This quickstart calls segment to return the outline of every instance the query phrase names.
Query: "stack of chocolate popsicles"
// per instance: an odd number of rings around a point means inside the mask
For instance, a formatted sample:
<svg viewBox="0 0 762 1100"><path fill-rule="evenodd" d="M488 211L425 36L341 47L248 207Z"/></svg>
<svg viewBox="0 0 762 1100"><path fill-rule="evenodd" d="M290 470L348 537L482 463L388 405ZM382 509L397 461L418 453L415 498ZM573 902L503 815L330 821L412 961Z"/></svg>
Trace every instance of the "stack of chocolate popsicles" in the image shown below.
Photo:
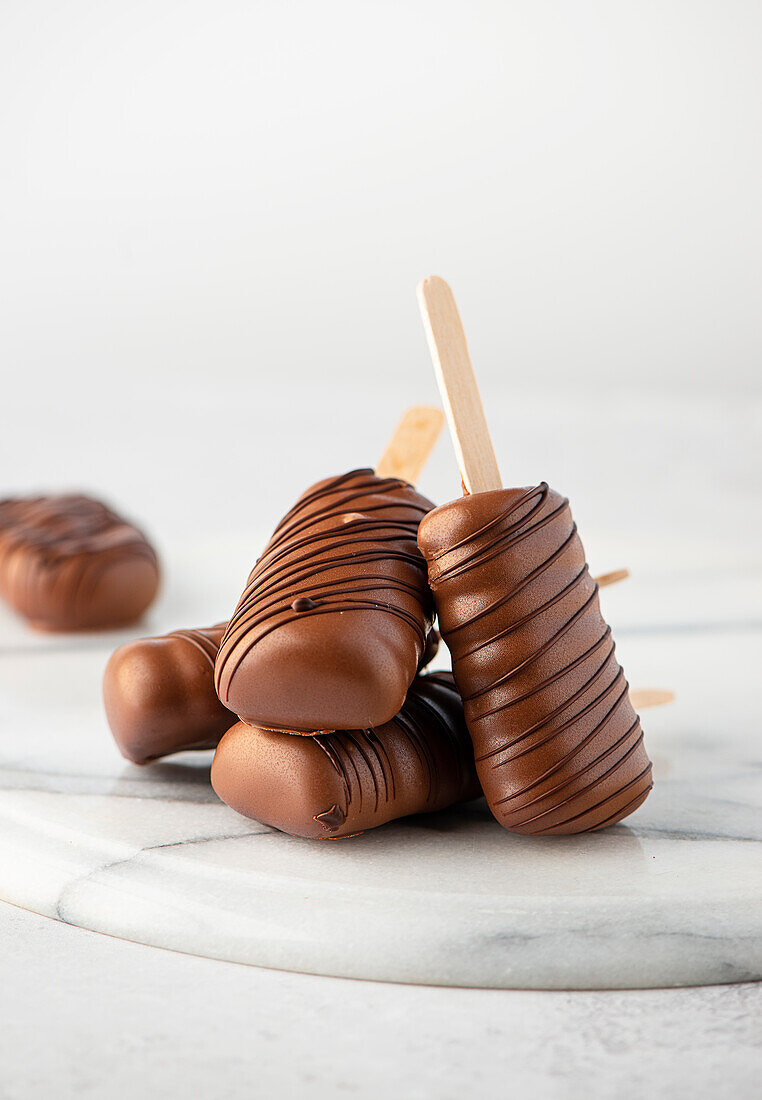
<svg viewBox="0 0 762 1100"><path fill-rule="evenodd" d="M480 794L462 706L450 673L419 674L436 652L438 637L433 629L434 607L424 561L416 542L420 519L434 506L411 486L439 433L443 417L438 410L414 409L405 416L376 470L362 469L319 482L307 490L280 522L256 564L228 626L179 632L122 646L110 659L104 677L104 699L109 722L122 754L139 764L173 751L218 744L211 779L218 794L236 810L296 835L323 838L350 836L400 816L439 809Z"/></svg>
<svg viewBox="0 0 762 1100"><path fill-rule="evenodd" d="M406 814L434 811L484 793L495 819L509 831L535 834L574 833L612 825L639 807L651 788L651 771L639 723L598 602L598 583L590 576L568 502L544 483L532 488L503 490L454 299L445 282L432 277L418 288L426 326L463 479L464 497L437 509L411 485L440 430L436 417L416 409L375 471L366 468L319 482L304 493L279 524L256 564L229 623L131 643L112 655L103 682L108 719L123 754L139 764L180 749L216 746L211 779L218 796L241 813L298 836L329 839L350 836ZM421 671L436 651L435 613L453 660L453 673Z"/></svg>

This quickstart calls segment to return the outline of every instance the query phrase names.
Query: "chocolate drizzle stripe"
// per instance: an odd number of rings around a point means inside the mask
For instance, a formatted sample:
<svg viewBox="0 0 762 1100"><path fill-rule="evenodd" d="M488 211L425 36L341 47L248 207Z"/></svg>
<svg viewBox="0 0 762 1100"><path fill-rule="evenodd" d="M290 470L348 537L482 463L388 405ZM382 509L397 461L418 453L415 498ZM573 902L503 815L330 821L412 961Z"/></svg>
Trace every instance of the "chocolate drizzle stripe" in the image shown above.
<svg viewBox="0 0 762 1100"><path fill-rule="evenodd" d="M445 581L451 581L465 573L477 568L498 557L504 552L538 532L553 521L560 514L568 508L568 501L564 501L554 512L540 519L534 524L523 531L519 529L511 529L505 533L488 548L474 554L467 560L441 572L432 582L432 588L436 591L437 586Z"/></svg>
<svg viewBox="0 0 762 1100"><path fill-rule="evenodd" d="M371 729L364 731L367 738L373 744L376 751L382 764L382 769L384 770L386 798L389 803L394 800L396 796L396 788L394 770L385 745L375 734Z"/></svg>
<svg viewBox="0 0 762 1100"><path fill-rule="evenodd" d="M584 604L564 624L550 639L535 650L503 676L483 689L479 690L468 696L464 696L464 702L469 702L474 699L482 696L513 679L531 665L540 657L544 655L558 643L585 614L597 597L597 586ZM478 648L485 648L486 644Z"/></svg>
<svg viewBox="0 0 762 1100"><path fill-rule="evenodd" d="M378 810L380 798L380 790L376 771L368 754L357 736L350 730L336 736L342 743L348 754L351 755L349 745L353 746L366 767L372 786L374 801L374 811ZM358 781L361 785L359 777L359 771L353 757L353 762L358 775ZM374 751L375 760L380 764L377 755Z"/></svg>
<svg viewBox="0 0 762 1100"><path fill-rule="evenodd" d="M470 627L503 607L511 600L547 570L573 544L573 540L577 530L575 524L568 537L559 548L506 594L474 615L464 619L462 623L458 624L450 629L451 636L464 628Z"/></svg>
<svg viewBox="0 0 762 1100"><path fill-rule="evenodd" d="M485 719L526 701L567 675L583 663L599 649L602 644L611 638L611 631L608 626L604 633L598 641L582 654L564 666L561 670L538 682L533 688L502 703L496 705L489 710L482 713L479 717ZM601 667L604 667L616 649L612 640L605 659Z"/></svg>
<svg viewBox="0 0 762 1100"><path fill-rule="evenodd" d="M464 650L462 655L466 657L483 648L485 644L491 645L512 633L520 629L561 601L583 582L588 571L586 564L581 571L562 589L546 601L522 617L515 620L503 630L491 636L488 643L479 643L471 650Z"/></svg>
<svg viewBox="0 0 762 1100"><path fill-rule="evenodd" d="M590 827L597 830L617 822L621 820L635 810L644 801L648 794L653 788L653 783L650 778L653 766L649 763L648 767L644 771L639 778L643 778L648 777L648 782L641 792L639 793L623 807L618 809L602 821L599 821Z"/></svg>
<svg viewBox="0 0 762 1100"><path fill-rule="evenodd" d="M535 496L539 497L538 502L522 522L531 517L541 508L548 494L549 486L544 482L535 488L528 490L508 507L482 526L459 540L428 556L429 563L438 561L442 558L476 542L501 524Z"/></svg>
<svg viewBox="0 0 762 1100"><path fill-rule="evenodd" d="M610 660L614 652L613 645L604 660L578 690L561 702L558 706L544 714L539 720L519 734L512 737L502 744L479 757L480 761L489 759L498 754L506 751L536 733L575 705L597 681L610 665ZM574 711L571 718L550 735L563 732L596 706L616 685L623 673L620 668L613 680L581 710ZM523 755L520 751L508 759L513 760Z"/></svg>
<svg viewBox="0 0 762 1100"><path fill-rule="evenodd" d="M213 640L200 629L185 629L171 632L171 636L179 638L185 641L199 651L213 668L215 663L218 647Z"/></svg>
<svg viewBox="0 0 762 1100"><path fill-rule="evenodd" d="M629 740L634 730L639 729L637 721L612 745L607 748L587 767L579 770L566 780L547 791L541 793L521 806L524 810L548 798L556 798L560 792L575 784L583 776L603 761L609 755L621 747L623 743ZM566 800L556 801L546 813L556 812L560 807L584 795L603 783L634 754L643 742L643 734L641 730L639 736L601 775L594 778L587 783L576 787ZM520 820L521 826L538 819L542 814ZM523 792L524 793L542 781L538 780Z"/></svg>
<svg viewBox="0 0 762 1100"><path fill-rule="evenodd" d="M315 737L315 742L326 756L341 780L346 800L346 805L344 809L345 815L351 803L351 782L343 761L337 750L338 747L335 742L331 739L331 735L320 735Z"/></svg>
<svg viewBox="0 0 762 1100"><path fill-rule="evenodd" d="M561 755L557 761L547 771L544 775L554 774L568 763L603 732L618 709L620 704L627 696L627 688L626 683L624 690L610 709L588 735L580 740L575 742L566 754ZM552 732L548 737L525 750L513 756L507 763L512 763L520 757L536 752L557 736L570 727L571 723L567 723L563 726ZM602 700L595 700L595 706ZM496 767L501 765L492 765ZM589 710L593 708L585 708Z"/></svg>
<svg viewBox="0 0 762 1100"><path fill-rule="evenodd" d="M622 795L626 791L639 784L645 777L651 773L652 767L651 762L633 779L604 798L583 810L565 819L550 826L551 830L566 826L572 822L588 817ZM603 824L609 821L618 820L624 815L617 813L610 816L605 822L597 823L593 827L599 828ZM651 790L651 783L647 789Z"/></svg>

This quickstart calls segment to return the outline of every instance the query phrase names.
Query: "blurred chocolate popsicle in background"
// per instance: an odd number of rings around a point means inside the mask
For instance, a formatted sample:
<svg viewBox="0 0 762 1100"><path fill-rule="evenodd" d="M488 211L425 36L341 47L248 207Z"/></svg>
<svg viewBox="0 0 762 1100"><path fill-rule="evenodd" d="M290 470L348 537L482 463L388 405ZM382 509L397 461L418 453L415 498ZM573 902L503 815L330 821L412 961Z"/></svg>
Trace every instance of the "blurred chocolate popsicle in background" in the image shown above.
<svg viewBox="0 0 762 1100"><path fill-rule="evenodd" d="M0 500L0 593L10 606L38 629L63 632L121 627L137 620L152 602L158 590L160 576L157 555L141 531L99 501L79 493Z"/></svg>
<svg viewBox="0 0 762 1100"><path fill-rule="evenodd" d="M495 819L512 831L535 834L574 833L611 825L636 810L651 790L651 766L623 672L616 659L611 631L600 613L597 584L589 574L582 545L566 499L543 482L531 488L503 489L455 300L445 281L433 276L420 283L419 300L465 489L464 497L431 511L419 526L418 542L427 562L442 635L451 652L455 679L464 701L466 721L474 744L478 775Z"/></svg>

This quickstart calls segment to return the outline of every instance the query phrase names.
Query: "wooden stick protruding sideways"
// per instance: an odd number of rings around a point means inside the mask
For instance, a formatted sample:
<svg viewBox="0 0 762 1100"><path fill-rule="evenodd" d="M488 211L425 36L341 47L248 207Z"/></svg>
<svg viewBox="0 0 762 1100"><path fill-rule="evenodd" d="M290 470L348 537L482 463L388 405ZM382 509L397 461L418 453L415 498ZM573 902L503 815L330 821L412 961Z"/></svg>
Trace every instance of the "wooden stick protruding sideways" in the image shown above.
<svg viewBox="0 0 762 1100"><path fill-rule="evenodd" d="M429 276L418 285L417 294L434 367L465 489L470 493L502 489L502 483L470 357L463 328L453 294L448 284L441 277Z"/></svg>
<svg viewBox="0 0 762 1100"><path fill-rule="evenodd" d="M624 580L630 576L630 572L627 568L624 568L593 577L600 588L615 584Z"/></svg>
<svg viewBox="0 0 762 1100"><path fill-rule="evenodd" d="M444 416L440 409L426 406L415 406L405 412L376 467L376 474L380 477L401 479L415 484L439 436L444 420Z"/></svg>
<svg viewBox="0 0 762 1100"><path fill-rule="evenodd" d="M669 690L659 689L643 689L630 691L629 695L633 708L637 711L644 708L655 706L664 705L673 702L675 698L675 694Z"/></svg>

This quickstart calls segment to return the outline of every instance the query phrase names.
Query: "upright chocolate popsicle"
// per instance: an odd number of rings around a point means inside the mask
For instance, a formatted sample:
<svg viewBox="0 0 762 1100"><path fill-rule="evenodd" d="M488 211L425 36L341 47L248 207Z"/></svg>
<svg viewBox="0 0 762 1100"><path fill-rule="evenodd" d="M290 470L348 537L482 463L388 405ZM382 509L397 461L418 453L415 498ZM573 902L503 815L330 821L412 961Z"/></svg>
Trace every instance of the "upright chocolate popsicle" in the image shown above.
<svg viewBox="0 0 762 1100"><path fill-rule="evenodd" d="M35 627L55 632L123 626L139 618L155 597L160 580L156 554L142 533L99 501L80 495L64 495L0 501L0 595Z"/></svg>
<svg viewBox="0 0 762 1100"><path fill-rule="evenodd" d="M481 793L474 769L473 751L463 719L462 706L450 673L431 673L415 678L400 714L376 729L343 730L304 738L238 723L224 735L217 749L212 768L212 784L219 797L239 813L294 835L317 839L332 839L350 836L409 814L438 811L458 802L478 797Z"/></svg>
<svg viewBox="0 0 762 1100"><path fill-rule="evenodd" d="M122 754L134 763L142 764L177 751L214 748L226 730L236 723L236 716L221 704L214 689L214 664L226 622L209 628L178 630L163 636L139 639L123 645L112 654L104 671L103 696L107 718L115 740Z"/></svg>
<svg viewBox="0 0 762 1100"><path fill-rule="evenodd" d="M434 506L402 478L381 476L371 469L360 469L321 481L306 491L281 521L254 568L222 641L216 664L215 681L220 700L249 724L301 733L380 726L400 711L422 658L433 619L433 605L426 577L426 565L415 543L420 519Z"/></svg>
<svg viewBox="0 0 762 1100"><path fill-rule="evenodd" d="M544 484L528 489L502 489L454 300L444 281L430 278L420 288L425 320L468 495L431 512L420 525L419 544L426 559L443 638L452 652L454 676L464 701L466 720L474 744L478 774L492 813L508 830L535 834L573 833L611 825L636 810L651 789L651 767L623 672L616 660L611 632L600 612L597 583L591 578L567 500Z"/></svg>

